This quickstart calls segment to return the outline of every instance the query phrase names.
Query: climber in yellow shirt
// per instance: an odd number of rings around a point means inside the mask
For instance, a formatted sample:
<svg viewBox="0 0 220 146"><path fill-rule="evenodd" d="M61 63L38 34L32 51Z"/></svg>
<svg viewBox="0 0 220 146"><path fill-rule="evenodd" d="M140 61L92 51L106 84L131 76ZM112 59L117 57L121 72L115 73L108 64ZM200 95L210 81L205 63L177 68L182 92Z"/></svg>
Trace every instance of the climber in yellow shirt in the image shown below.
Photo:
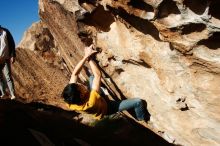
<svg viewBox="0 0 220 146"><path fill-rule="evenodd" d="M100 95L101 73L97 65L91 56L98 52L94 50L94 46L90 45L89 47L85 47L84 52L84 56L78 63L75 67L72 73L69 83L64 89L62 93L62 96L70 109L79 111L94 115L95 118L99 119L103 118L103 115L116 113L116 112L130 109L134 109L136 116L138 120L146 120L148 118L146 114L147 112L142 99L136 98L128 99L119 101L107 100L100 96ZM83 66L86 62L87 60L89 64L93 74L94 75L90 77L90 86L89 88L77 82L78 76Z"/></svg>

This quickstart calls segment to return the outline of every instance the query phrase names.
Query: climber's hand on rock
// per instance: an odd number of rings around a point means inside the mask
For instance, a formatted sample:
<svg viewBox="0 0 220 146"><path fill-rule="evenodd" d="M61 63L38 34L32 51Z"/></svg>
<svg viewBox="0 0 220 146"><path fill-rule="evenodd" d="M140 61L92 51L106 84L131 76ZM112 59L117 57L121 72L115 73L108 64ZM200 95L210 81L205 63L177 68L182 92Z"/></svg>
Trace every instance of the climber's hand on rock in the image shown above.
<svg viewBox="0 0 220 146"><path fill-rule="evenodd" d="M88 47L85 47L84 51L85 55L83 55L87 58L88 58L92 55L98 52L95 50L94 49L94 45L93 44Z"/></svg>

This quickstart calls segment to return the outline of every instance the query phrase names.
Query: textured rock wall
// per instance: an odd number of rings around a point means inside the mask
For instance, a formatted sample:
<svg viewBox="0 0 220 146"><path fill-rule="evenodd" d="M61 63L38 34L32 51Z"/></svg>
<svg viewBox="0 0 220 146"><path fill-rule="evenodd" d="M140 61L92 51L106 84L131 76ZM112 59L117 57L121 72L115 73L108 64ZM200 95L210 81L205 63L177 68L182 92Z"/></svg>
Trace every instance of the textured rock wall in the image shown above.
<svg viewBox="0 0 220 146"><path fill-rule="evenodd" d="M64 60L70 71L83 54L83 44L80 40L80 38L89 40L94 42L101 52L97 57L99 64L103 70L103 81L111 93L119 98L128 98L139 97L147 101L149 110L153 124L152 130L161 134L167 140L176 144L187 145L220 145L220 107L220 97L220 19L219 6L220 2L212 0L122 0L113 1L111 0L81 0L77 1L73 0L39 0L39 13L42 21L49 30L59 49L60 55ZM86 78L84 73L82 79Z"/></svg>
<svg viewBox="0 0 220 146"><path fill-rule="evenodd" d="M53 37L50 32L46 25L41 22L37 22L32 25L24 34L22 41L20 42L16 51L17 53L16 61L12 67L13 76L15 81L16 92L18 99L24 102L42 102L47 104L56 105L61 105L58 100L63 89L63 87L68 81L69 72L68 71L57 47Z"/></svg>

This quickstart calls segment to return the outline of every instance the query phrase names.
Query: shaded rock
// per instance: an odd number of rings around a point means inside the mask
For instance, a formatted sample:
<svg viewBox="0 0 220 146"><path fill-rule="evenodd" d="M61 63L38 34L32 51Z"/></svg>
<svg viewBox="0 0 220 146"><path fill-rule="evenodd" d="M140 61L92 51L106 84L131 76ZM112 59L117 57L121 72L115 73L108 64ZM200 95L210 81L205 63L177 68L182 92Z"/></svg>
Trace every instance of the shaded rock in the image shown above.
<svg viewBox="0 0 220 146"><path fill-rule="evenodd" d="M103 75L103 83L109 91L110 98L118 99L139 97L147 101L148 105L148 109L151 115L151 120L156 128L152 129L156 133L165 133L168 138L176 144L185 145L220 145L219 141L220 117L219 113L220 77L220 58L219 39L220 23L218 10L219 6L217 1L201 0L190 1L186 0L145 0L141 1L125 0L119 0L115 1L107 0L94 1L88 0L39 0L39 14L44 26L41 31L43 37L38 40L47 40L44 33L45 26L52 35L47 35L53 43L49 48L55 47L60 52L60 56L67 68L66 77L63 77L63 72L55 70L56 74L60 74L60 78L48 78L47 83L41 75L35 86L51 87L51 81L62 84L55 84L58 90L53 87L51 91L47 90L44 94L46 99L41 102L48 103L61 107L65 107L54 99L58 94L67 81L71 71L78 61L82 58L84 45L81 40L87 40L88 43L94 42L101 52L97 56ZM31 87L31 93L37 93L36 96L26 96L31 99L35 97L40 98L39 92L43 89ZM24 88L18 92L26 92L26 84L21 82L19 74L14 77L18 82L17 87L23 84ZM176 100L181 97L187 97L187 101L177 103ZM21 64L25 64L24 60L15 65L15 70L21 68ZM84 71L80 77L83 82L87 79L87 76ZM37 50L43 50L48 46L41 45L37 45L43 47ZM27 43L27 48L34 48L33 45ZM53 69L46 69L45 72L51 73ZM34 34L25 36L28 38L32 38Z"/></svg>
<svg viewBox="0 0 220 146"><path fill-rule="evenodd" d="M120 117L114 118L113 117L104 119L98 123L94 123L93 127L82 124L78 121L71 119L78 114L74 112L68 112L53 106L50 106L42 104L26 104L15 101L5 100L0 100L0 120L1 124L0 127L2 140L0 142L1 145L12 145L16 144L37 145L98 145L107 145L107 146L120 144L133 146L142 144L147 145L160 145L169 146L171 145L160 137L149 130L145 129L124 117ZM41 111L37 110L41 107ZM13 136L13 140L11 139Z"/></svg>

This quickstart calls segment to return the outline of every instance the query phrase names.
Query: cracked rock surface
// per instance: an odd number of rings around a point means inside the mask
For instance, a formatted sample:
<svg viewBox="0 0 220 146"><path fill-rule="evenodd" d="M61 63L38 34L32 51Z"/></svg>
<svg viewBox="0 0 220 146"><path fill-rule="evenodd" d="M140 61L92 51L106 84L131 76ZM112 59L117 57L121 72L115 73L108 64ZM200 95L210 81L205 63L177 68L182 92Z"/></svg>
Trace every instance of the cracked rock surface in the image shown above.
<svg viewBox="0 0 220 146"><path fill-rule="evenodd" d="M62 105L54 101L55 97L66 83L70 72L83 55L83 49L84 45L81 40L82 38L88 42L94 42L100 50L97 59L102 70L104 79L103 82L108 89L112 92L110 95L119 98L131 98L138 97L147 101L148 106L148 110L151 115L151 119L154 125L154 132L159 133L163 133L165 139L171 143L189 146L208 145L216 146L220 144L220 78L220 1L206 0L116 0L39 0L39 14L41 19L38 34L30 30L37 30L33 25L28 31L19 46L23 52L27 48L43 56L43 60L53 64L63 77L53 77L54 82L60 81L60 86L55 84L58 90L52 90L57 94L46 94L53 91L47 90L42 95L47 95L45 102L51 103L61 107ZM81 76L81 80L84 81L88 78L84 72ZM36 94L36 98L41 94L34 90L31 92ZM21 86L21 81L16 83ZM46 46L49 49L43 50Z"/></svg>

